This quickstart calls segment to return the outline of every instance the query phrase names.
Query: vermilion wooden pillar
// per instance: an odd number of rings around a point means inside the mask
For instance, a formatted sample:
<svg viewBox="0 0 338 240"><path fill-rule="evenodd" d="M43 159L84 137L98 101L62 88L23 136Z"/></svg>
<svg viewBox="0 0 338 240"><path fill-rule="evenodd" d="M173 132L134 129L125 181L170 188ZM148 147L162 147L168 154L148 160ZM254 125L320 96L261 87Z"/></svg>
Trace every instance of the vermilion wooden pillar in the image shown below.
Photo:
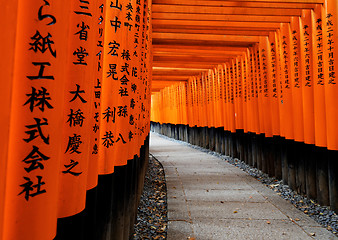
<svg viewBox="0 0 338 240"><path fill-rule="evenodd" d="M17 15L17 9L18 1L11 1L6 3L5 3L2 14L1 13L0 22L7 28L3 31L7 32L7 34L1 34L0 41L5 47L1 49L4 51L0 54L3 56L0 64L2 69L0 78L6 80L1 82L4 84L0 91L1 101L3 103L4 109L2 112L0 119L1 128L0 133L1 138L0 151L0 222L0 239L2 239L3 228L4 210L5 193L5 189L7 170L8 149L9 131L10 124L11 106L12 87L13 83L12 79L13 75L15 59L15 47Z"/></svg>
<svg viewBox="0 0 338 240"><path fill-rule="evenodd" d="M4 228L2 239L54 239L56 231L60 161L60 153L63 105L65 80L64 66L66 61L69 7L68 3L53 2L51 3L31 1L17 1L17 18L15 42L9 43L8 47L14 47L14 69L13 65L13 55L7 62L10 66L4 71L12 73L6 81L11 82L13 91L7 92L11 95L11 110L8 145L8 158L4 216ZM8 19L15 18L16 13L14 5L13 11ZM8 35L8 40L13 40L15 30Z"/></svg>
<svg viewBox="0 0 338 240"><path fill-rule="evenodd" d="M323 39L324 51L324 58L328 66L328 78L325 82L325 94L326 116L327 138L327 147L329 151L329 183L330 201L330 205L333 209L338 210L338 180L337 171L338 167L337 160L338 140L337 133L338 129L337 125L338 117L338 111L334 99L336 99L338 91L338 83L336 77L336 70L338 67L338 62L335 57L337 53L337 46L336 37L338 33L337 29L338 23L338 2L331 0L326 0L327 6L323 13L325 17L323 32L327 37Z"/></svg>

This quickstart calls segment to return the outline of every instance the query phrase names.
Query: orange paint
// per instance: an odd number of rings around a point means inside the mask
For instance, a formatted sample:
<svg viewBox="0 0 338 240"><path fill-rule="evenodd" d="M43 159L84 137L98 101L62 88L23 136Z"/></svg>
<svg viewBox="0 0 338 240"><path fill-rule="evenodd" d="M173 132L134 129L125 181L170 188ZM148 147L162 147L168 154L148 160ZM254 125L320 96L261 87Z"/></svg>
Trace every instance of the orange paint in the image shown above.
<svg viewBox="0 0 338 240"><path fill-rule="evenodd" d="M270 110L270 105L271 87L269 84L270 81L268 71L268 59L271 57L268 55L269 45L268 37L261 37L261 39L259 45L260 58L261 66L262 89L262 105L264 125L264 131L265 137L272 137L272 128Z"/></svg>
<svg viewBox="0 0 338 240"><path fill-rule="evenodd" d="M146 52L145 59L146 65L143 65L144 69L146 73L145 86L145 118L143 119L144 125L144 130L142 134L143 136L142 141L142 145L144 145L144 142L149 134L150 128L149 116L150 112L151 91L152 81L152 69L153 65L152 46L152 7L151 0L147 0L145 4L144 4L146 12L146 17L145 15L146 23L146 30L147 30L145 35L146 47L145 46ZM141 146L140 144L139 149ZM137 0L136 3L138 3ZM142 0L141 3L142 5Z"/></svg>
<svg viewBox="0 0 338 240"><path fill-rule="evenodd" d="M200 112L196 110L198 109L196 108L202 107L202 104L199 98L200 93L201 95L200 91L202 91L202 89L197 89L198 80L194 77L193 76L191 84L192 90L191 88L192 96L192 100L191 98L192 104L192 122L191 126L193 127L198 124L199 125L202 123L197 123L198 119L200 119L199 116Z"/></svg>
<svg viewBox="0 0 338 240"><path fill-rule="evenodd" d="M292 84L293 80L291 79L295 76L291 72L291 67L292 61L291 63L292 47L292 34L289 23L281 23L281 32L280 36L281 40L281 80L283 87L283 102L281 105L283 110L281 113L281 123L284 123L284 131L286 139L294 139L293 111L293 99Z"/></svg>
<svg viewBox="0 0 338 240"><path fill-rule="evenodd" d="M99 149L100 130L99 132L101 118L96 118L96 116L100 114L102 81L102 77L103 51L103 46L102 44L102 48L100 42L103 44L104 39L104 30L105 22L100 20L101 17L105 16L104 0L101 0L96 2L95 1L93 15L94 20L92 26L92 32L91 32L93 36L90 40L90 44L93 49L92 51L95 55L93 66L94 71L93 74L93 83L91 86L91 93L94 98L91 107L92 122L91 127L89 159L88 164L87 186L87 190L91 189L97 186L98 176Z"/></svg>
<svg viewBox="0 0 338 240"><path fill-rule="evenodd" d="M17 10L17 23L15 41L11 46L15 44L14 55L14 70L9 66L8 71L13 72L8 81L12 81L12 87L10 129L8 144L8 157L3 236L2 240L14 239L18 240L25 239L53 239L55 235L57 218L60 159L60 147L61 143L60 130L63 126L62 120L65 79L64 67L67 63L66 58L67 49L66 42L68 30L67 25L69 13L69 4L55 1L47 5L42 1L18 1ZM45 45L46 48L39 48L35 43L41 43L42 39L49 40L50 45ZM34 131L39 121L43 136ZM34 159L40 159L39 164L34 164ZM43 15L38 16L39 8ZM45 17L46 12L53 16ZM6 36L11 40L12 35ZM47 98L43 102L43 95ZM15 12L11 13L15 18Z"/></svg>
<svg viewBox="0 0 338 240"><path fill-rule="evenodd" d="M243 125L244 131L246 134L249 130L247 129L249 128L248 123L249 122L248 119L248 61L246 53L245 55L244 53L242 57L243 61L242 61L243 79L242 85L243 91Z"/></svg>
<svg viewBox="0 0 338 240"><path fill-rule="evenodd" d="M229 68L228 82L227 87L228 85L228 108L229 126L229 130L234 133L236 130L235 115L234 96L234 75L233 68L233 64L232 62Z"/></svg>
<svg viewBox="0 0 338 240"><path fill-rule="evenodd" d="M192 85L192 91L193 95L192 102L193 109L192 107L193 115L192 114L193 118L192 126L195 126L196 124L197 119L195 118L201 113L197 112L196 111L196 106L201 106L202 108L202 103L199 97L202 91L202 88L196 89L196 86L198 86L198 82L199 80L195 78L193 78Z"/></svg>
<svg viewBox="0 0 338 240"><path fill-rule="evenodd" d="M292 76L291 78L292 96L293 116L294 134L294 140L300 142L304 142L303 107L303 93L302 88L303 90L303 83L302 85L303 79L301 69L301 64L302 64L300 56L301 55L300 42L300 38L299 17L291 17L291 23L290 23L292 38L292 44L291 42L292 50L292 54L290 55L290 59L292 63L290 67L290 72Z"/></svg>
<svg viewBox="0 0 338 240"><path fill-rule="evenodd" d="M211 115L210 102L210 85L208 73L202 75L202 83L204 87L204 94L203 94L205 97L205 102L204 106L206 111L205 112L207 113L206 118L206 125L207 127L211 127L212 120L213 116Z"/></svg>
<svg viewBox="0 0 338 240"><path fill-rule="evenodd" d="M248 92L247 98L248 104L247 102L248 118L248 131L254 133L256 130L255 125L254 104L254 76L255 78L254 71L254 67L253 52L251 48L247 50L248 60L248 80L247 84Z"/></svg>
<svg viewBox="0 0 338 240"><path fill-rule="evenodd" d="M105 21L109 23L112 20L111 24L105 24L104 47L102 88L101 99L101 116L100 137L99 154L100 158L99 165L99 174L109 174L114 172L114 166L120 166L126 164L128 157L128 151L122 151L122 146L123 142L119 134L123 134L125 133L118 133L122 123L117 114L118 111L126 106L128 107L130 103L127 105L123 98L130 99L128 95L130 90L130 81L126 73L126 78L123 78L125 72L121 72L121 68L126 64L123 60L130 59L130 53L125 41L125 32L126 28L122 28L119 24L119 19L122 19L126 14L124 11L125 7L120 6L125 5L125 1L119 1L119 6L106 8ZM122 137L126 143L127 138L122 136ZM115 144L118 138L120 138L119 142ZM107 1L106 5L111 5ZM122 54L124 54L124 59L122 59ZM127 62L128 66L131 63ZM123 79L121 84L121 78Z"/></svg>
<svg viewBox="0 0 338 240"><path fill-rule="evenodd" d="M263 98L263 86L262 81L263 83L262 76L262 66L259 48L259 44L256 44L254 48L255 53L256 67L256 72L257 70L256 77L257 75L255 87L257 102L257 110L259 130L259 134L263 134L265 133L265 129L263 111L263 104L262 106Z"/></svg>
<svg viewBox="0 0 338 240"><path fill-rule="evenodd" d="M225 103L224 102L224 76L223 69L222 65L218 65L217 70L218 91L218 102L219 110L218 108L219 114L219 127L224 127L224 107Z"/></svg>
<svg viewBox="0 0 338 240"><path fill-rule="evenodd" d="M17 15L17 9L18 1L7 1L3 6L2 13L0 17L0 22L3 23L4 29L5 34L0 34L0 42L7 47L2 48L1 52L1 56L2 56L0 65L3 66L0 74L2 80L3 78L2 85L0 92L0 99L3 104L3 108L0 120L1 127L0 132L1 139L0 140L0 210L0 239L2 239L3 228L4 220L3 222L4 214L5 188L7 171L8 151L8 145L10 124L11 106L12 85L13 83L12 79L14 70L15 46L16 33Z"/></svg>
<svg viewBox="0 0 338 240"><path fill-rule="evenodd" d="M237 102L238 94L238 90L237 85L238 79L237 66L237 62L235 58L232 61L232 72L233 70L232 77L232 84L233 97L234 115L235 128L237 128L238 124L237 111L238 113L238 100Z"/></svg>
<svg viewBox="0 0 338 240"><path fill-rule="evenodd" d="M312 26L311 18L311 14L310 10L302 10L302 16L299 23L300 25L300 41L301 45L300 49L301 53L301 71L303 79L302 85L303 97L303 113L304 119L303 123L304 127L304 142L308 144L315 144L314 136L315 138L314 125L314 91L313 86L314 82L313 75L313 54L311 44L312 46L312 31L311 24Z"/></svg>
<svg viewBox="0 0 338 240"><path fill-rule="evenodd" d="M236 58L237 72L237 105L236 118L237 120L236 125L237 129L241 129L242 130L244 129L243 116L243 75L243 60L242 56Z"/></svg>
<svg viewBox="0 0 338 240"><path fill-rule="evenodd" d="M283 74L284 72L282 68L283 67L282 56L281 57L282 49L282 42L280 29L276 29L278 30L275 32L275 36L276 56L276 65L277 93L278 97L279 113L279 120L280 126L279 124L280 131L280 135L281 137L285 137L285 125L284 118L285 114L284 97L284 93L283 84L284 86L283 78Z"/></svg>
<svg viewBox="0 0 338 240"><path fill-rule="evenodd" d="M223 67L223 99L224 105L223 109L224 121L224 129L225 131L229 131L229 122L228 105L229 105L228 101L228 97L227 86L228 78L227 65L224 64Z"/></svg>
<svg viewBox="0 0 338 240"><path fill-rule="evenodd" d="M192 127L194 117L193 106L193 95L192 91L193 91L192 89L193 85L192 80L193 82L192 78L189 78L188 83L188 90L187 94L188 98L187 101L188 99L188 123L189 127Z"/></svg>
<svg viewBox="0 0 338 240"><path fill-rule="evenodd" d="M270 105L270 111L272 127L272 133L275 137L280 135L280 129L279 108L278 92L277 85L277 80L278 82L277 74L278 76L277 67L277 55L276 42L275 33L271 33L269 36L269 46L267 50L267 57L269 86L271 86Z"/></svg>
<svg viewBox="0 0 338 240"><path fill-rule="evenodd" d="M333 0L327 0L327 8L323 15L326 19L323 25L326 26L323 30L325 35L327 35L327 37L323 39L324 52L324 58L328 64L326 71L328 70L328 78L325 82L325 100L326 110L327 144L327 148L330 150L338 150L338 128L337 124L338 120L337 97L338 91L338 81L336 78L336 71L338 68L338 62L336 57L338 53L337 37L338 31L337 32L338 22L338 5L337 1Z"/></svg>
<svg viewBox="0 0 338 240"><path fill-rule="evenodd" d="M121 61L121 67L128 64L129 72L128 71L118 74L119 79L126 78L131 81L121 87L127 87L129 96L120 97L123 103L117 107L121 108L122 107L127 110L126 114L122 114L118 119L120 120L119 126L119 132L117 133L119 141L114 142L120 145L121 151L125 151L128 153L126 157L127 160L132 160L136 154L137 156L140 148L143 143L142 139L144 138L141 132L138 137L138 126L146 132L146 125L143 117L146 117L147 113L147 105L145 97L148 97L145 85L149 83L146 80L142 81L140 80L141 72L141 62L139 58L135 56L135 51L137 56L141 56L142 45L141 47L142 30L141 28L131 27L130 30L127 26L125 29L128 36L125 40L125 45L120 46L125 50L130 52L130 60L124 59L120 57ZM136 16L136 11L130 11L131 19L125 18L125 23L135 26L136 22L135 20ZM137 102L134 108L130 107L132 99L136 100L138 96L142 96L143 108L138 106ZM135 9L137 5L135 0L126 2L122 1L120 3L124 5L125 10L124 17L127 13L127 4L130 4ZM137 118L139 113L141 113L141 118L138 122ZM142 19L143 13L137 15ZM143 3L140 2L139 8ZM130 138L131 134L133 138ZM146 78L146 73L144 78Z"/></svg>
<svg viewBox="0 0 338 240"><path fill-rule="evenodd" d="M220 90L219 81L219 77L218 73L217 68L214 68L213 72L214 76L214 91L215 97L214 95L215 103L214 113L215 115L215 127L217 128L221 126L220 123L221 119L220 104L219 97L220 99Z"/></svg>
<svg viewBox="0 0 338 240"><path fill-rule="evenodd" d="M313 75L314 97L314 114L315 136L315 145L321 147L327 147L326 119L325 98L325 79L328 79L329 74L327 64L329 63L325 59L323 43L323 38L327 38L326 34L323 34L323 24L325 17L322 16L322 6L316 5L315 9L311 11L312 30L312 34L313 66Z"/></svg>
<svg viewBox="0 0 338 240"><path fill-rule="evenodd" d="M94 58L95 52L92 44L94 43L93 20L91 16L82 13L82 3L78 2L72 2L69 23L69 45L67 73L66 79L65 100L63 119L63 142L61 148L61 160L59 198L58 216L59 218L71 216L80 212L85 208L85 204L87 184L90 142L90 136L92 129L92 117L91 107L93 103L93 98L92 91L94 83L92 80L94 75ZM92 15L94 12L94 5L86 4L88 8L85 12ZM87 32L87 40L79 32L83 29Z"/></svg>
<svg viewBox="0 0 338 240"><path fill-rule="evenodd" d="M214 93L215 87L214 83L215 81L214 74L213 70L209 70L208 74L209 92L209 104L211 117L211 121L209 126L211 127L215 127L215 121L216 123L215 114L215 91Z"/></svg>
<svg viewBox="0 0 338 240"><path fill-rule="evenodd" d="M261 79L260 78L260 65L257 45L255 45L252 50L253 52L253 59L254 63L253 64L254 69L253 96L254 115L254 119L255 133L259 134L262 133L264 127L262 119L260 118L262 113L261 110L261 105L260 107L261 101L259 91Z"/></svg>

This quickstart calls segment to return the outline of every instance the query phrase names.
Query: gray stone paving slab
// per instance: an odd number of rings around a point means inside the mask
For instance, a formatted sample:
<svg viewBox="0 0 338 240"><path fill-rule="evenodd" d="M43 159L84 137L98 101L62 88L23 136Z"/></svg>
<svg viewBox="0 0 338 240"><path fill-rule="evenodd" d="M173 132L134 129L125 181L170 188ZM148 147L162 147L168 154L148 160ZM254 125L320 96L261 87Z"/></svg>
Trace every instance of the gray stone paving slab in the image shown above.
<svg viewBox="0 0 338 240"><path fill-rule="evenodd" d="M150 140L150 153L163 164L166 176L168 199L168 240L183 240L192 237L199 240L256 239L338 239L335 236L274 192L241 170L216 157L175 141L171 141L160 136L152 133Z"/></svg>
<svg viewBox="0 0 338 240"><path fill-rule="evenodd" d="M213 201L225 201L230 202L234 201L247 202L265 202L266 200L263 196L256 191L252 189L248 190L228 190L228 189L201 191L202 190L197 188L192 190L190 189L185 191L188 200Z"/></svg>
<svg viewBox="0 0 338 240"><path fill-rule="evenodd" d="M202 189L210 191L211 190L252 190L252 187L245 183L239 183L235 181L232 181L232 179L226 177L224 178L229 180L229 182L216 184L213 182L212 181L208 182L201 182L197 185L195 184L195 180L193 181L186 180L188 181L187 185L189 185L189 189L191 190L198 189Z"/></svg>
<svg viewBox="0 0 338 240"><path fill-rule="evenodd" d="M226 220L214 221L194 221L193 228L194 226L195 234L198 239L247 239L251 240L266 239L276 239L295 240L312 239L303 231L299 231L298 227L287 222L282 220L270 220L268 225L267 220L258 220L236 219L224 219Z"/></svg>
<svg viewBox="0 0 338 240"><path fill-rule="evenodd" d="M167 239L168 240L182 240L187 239L190 237L194 236L193 230L192 223L185 221L173 221L169 220L168 222Z"/></svg>
<svg viewBox="0 0 338 240"><path fill-rule="evenodd" d="M192 219L225 219L229 218L234 219L249 219L247 218L256 219L261 219L266 220L271 219L285 219L285 220L289 219L274 206L268 202L260 203L241 202L240 200L236 202L225 202L221 203L220 201L198 201L190 201L188 202L191 213Z"/></svg>
<svg viewBox="0 0 338 240"><path fill-rule="evenodd" d="M183 221L184 220L189 222L190 220L189 212L187 208L183 208L187 206L183 206L182 208L181 203L182 205L181 201L177 201L180 199L176 199L178 200L176 201L170 201L170 207L168 204L168 219L172 220L171 221L175 220L179 220Z"/></svg>

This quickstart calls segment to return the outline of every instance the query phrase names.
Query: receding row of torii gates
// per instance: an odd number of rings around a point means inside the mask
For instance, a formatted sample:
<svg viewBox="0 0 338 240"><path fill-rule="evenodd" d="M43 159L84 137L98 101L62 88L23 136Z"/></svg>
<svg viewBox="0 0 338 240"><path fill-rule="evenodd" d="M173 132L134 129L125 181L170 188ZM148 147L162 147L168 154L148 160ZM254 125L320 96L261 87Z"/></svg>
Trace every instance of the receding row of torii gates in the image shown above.
<svg viewBox="0 0 338 240"><path fill-rule="evenodd" d="M300 16L290 17L290 22L279 23L279 28L265 36L259 36L256 42L236 56L198 75L189 77L187 81L168 86L152 94L151 122L154 131L238 158L284 181L294 190L316 200L323 205L329 205L333 210L338 210L338 94L338 81L337 77L338 63L338 20L337 16L338 4L336 0L328 0L316 5L313 9L303 9Z"/></svg>
<svg viewBox="0 0 338 240"><path fill-rule="evenodd" d="M148 160L150 120L154 131L238 158L284 181L297 191L338 211L338 80L335 73L338 68L338 0L231 0L216 1L194 0L81 0L66 1L46 0L1 0L1 81L0 98L3 105L0 121L0 240L131 239ZM283 12L274 6L285 6L288 11ZM172 76L183 69L188 70L179 76Z"/></svg>

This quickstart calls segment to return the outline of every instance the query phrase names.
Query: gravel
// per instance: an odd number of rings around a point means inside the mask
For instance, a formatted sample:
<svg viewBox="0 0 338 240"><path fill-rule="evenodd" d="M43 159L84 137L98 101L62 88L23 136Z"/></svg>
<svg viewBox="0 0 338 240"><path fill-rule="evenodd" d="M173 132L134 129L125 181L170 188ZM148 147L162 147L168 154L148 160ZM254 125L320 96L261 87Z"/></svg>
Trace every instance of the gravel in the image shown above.
<svg viewBox="0 0 338 240"><path fill-rule="evenodd" d="M248 174L267 186L269 188L276 192L279 196L292 203L292 205L308 215L324 227L338 236L338 215L332 210L328 207L319 205L316 201L308 198L306 196L300 195L291 189L288 185L284 184L282 180L277 180L276 178L270 177L265 173L259 170L248 165L242 161L236 158L231 158L227 157L226 161L248 173Z"/></svg>
<svg viewBox="0 0 338 240"><path fill-rule="evenodd" d="M235 159L227 157L226 161L235 166L241 169L274 191L280 196L284 199L292 203L295 207L303 212L308 215L324 227L338 236L338 215L332 210L328 207L319 205L315 200L310 199L305 196L297 194L296 192L292 190L289 186L282 183L282 180L277 180L276 178L270 177L266 174L259 170L248 165L242 161L236 158Z"/></svg>
<svg viewBox="0 0 338 240"><path fill-rule="evenodd" d="M163 167L154 157L150 156L149 159L149 164L145 179L144 187L140 202L138 209L137 218L136 222L134 226L134 240L153 239L157 240L166 239L167 233L167 225L168 221L167 216L167 191L164 171Z"/></svg>
<svg viewBox="0 0 338 240"><path fill-rule="evenodd" d="M236 158L229 157L213 151L178 140L173 139L166 136L155 133L160 136L169 140L183 144L193 148L220 158L246 172L250 175L255 178L263 184L274 191L284 199L292 203L295 207L303 212L309 216L328 230L338 236L338 215L332 210L328 207L319 205L315 200L310 199L305 196L297 194L296 192L292 190L289 186L282 183L282 180L279 180L273 177L270 177L265 173L256 168L252 167L244 162Z"/></svg>

